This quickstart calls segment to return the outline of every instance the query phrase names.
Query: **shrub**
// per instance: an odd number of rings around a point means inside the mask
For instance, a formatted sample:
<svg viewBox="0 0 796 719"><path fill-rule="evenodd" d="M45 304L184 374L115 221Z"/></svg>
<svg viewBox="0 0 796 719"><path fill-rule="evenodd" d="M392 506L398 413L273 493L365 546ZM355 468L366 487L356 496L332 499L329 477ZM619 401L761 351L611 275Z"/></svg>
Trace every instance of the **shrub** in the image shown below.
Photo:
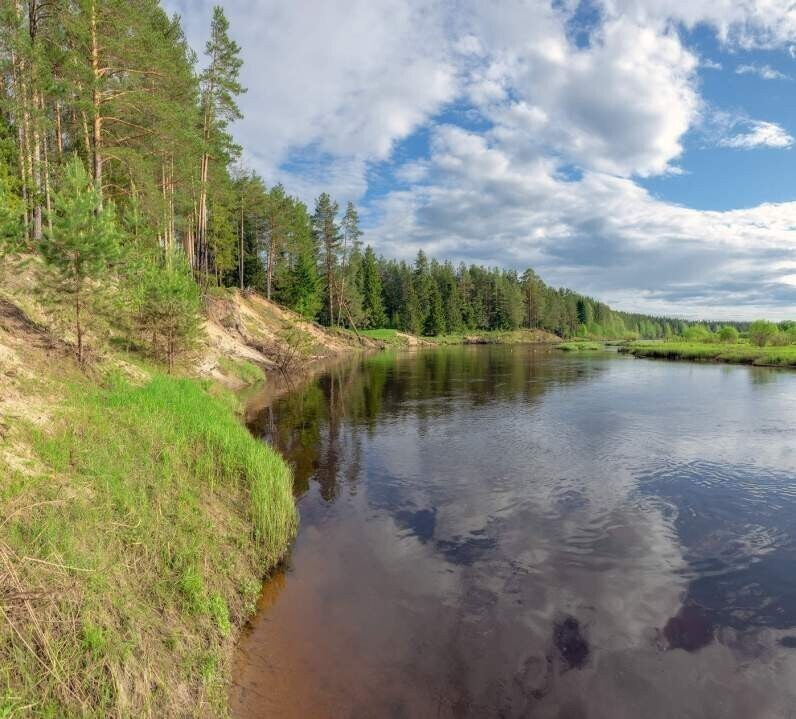
<svg viewBox="0 0 796 719"><path fill-rule="evenodd" d="M739 338L739 334L738 330L734 327L730 326L725 326L720 330L718 334L719 338L722 343L733 344L737 343Z"/></svg>
<svg viewBox="0 0 796 719"><path fill-rule="evenodd" d="M713 339L713 335L707 327L697 324L699 325L693 325L687 328L684 332L684 338L690 342L708 342Z"/></svg>
<svg viewBox="0 0 796 719"><path fill-rule="evenodd" d="M792 343L792 339L791 335L787 332L777 331L770 336L769 340L769 344L773 346L786 346Z"/></svg>
<svg viewBox="0 0 796 719"><path fill-rule="evenodd" d="M757 320L751 324L749 331L749 337L752 344L760 347L764 347L772 336L777 332L777 328L775 324L766 320Z"/></svg>

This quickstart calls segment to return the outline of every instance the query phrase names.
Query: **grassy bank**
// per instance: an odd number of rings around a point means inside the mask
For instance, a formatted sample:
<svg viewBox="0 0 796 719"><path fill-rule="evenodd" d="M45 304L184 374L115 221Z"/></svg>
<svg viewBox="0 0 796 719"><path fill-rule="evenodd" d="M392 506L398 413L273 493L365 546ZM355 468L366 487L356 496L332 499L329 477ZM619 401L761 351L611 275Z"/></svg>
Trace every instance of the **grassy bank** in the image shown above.
<svg viewBox="0 0 796 719"><path fill-rule="evenodd" d="M564 342L558 345L557 344L557 349L568 352L599 351L605 349L605 345L603 343L591 341L585 341L581 340L577 341Z"/></svg>
<svg viewBox="0 0 796 719"><path fill-rule="evenodd" d="M510 344L537 343L552 344L560 342L560 338L542 330L530 330L526 329L510 330L476 331L464 333L455 333L442 335L418 337L400 332L394 329L359 330L360 335L382 342L391 347L406 347L420 344L429 345L495 344Z"/></svg>
<svg viewBox="0 0 796 719"><path fill-rule="evenodd" d="M623 350L639 357L658 358L676 360L710 361L739 364L751 364L761 366L788 367L796 367L796 345L759 347L748 344L732 344L681 342L639 343L632 344Z"/></svg>
<svg viewBox="0 0 796 719"><path fill-rule="evenodd" d="M236 629L252 609L265 571L282 557L297 527L289 468L275 452L252 438L236 416L231 396L198 381L156 376L141 386L132 386L114 374L97 383L75 373L57 386L59 401L45 424L21 419L2 436L15 450L0 456L2 519L0 530L0 717L21 716L52 717L225 716L228 662Z"/></svg>

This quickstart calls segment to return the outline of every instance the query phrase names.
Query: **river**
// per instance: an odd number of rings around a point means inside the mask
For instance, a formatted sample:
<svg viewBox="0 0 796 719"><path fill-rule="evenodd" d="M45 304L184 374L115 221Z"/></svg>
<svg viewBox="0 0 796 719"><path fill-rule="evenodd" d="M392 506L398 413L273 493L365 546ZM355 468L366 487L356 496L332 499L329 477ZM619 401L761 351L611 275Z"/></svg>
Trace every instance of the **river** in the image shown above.
<svg viewBox="0 0 796 719"><path fill-rule="evenodd" d="M643 360L611 354L573 356L528 346L467 346L372 356L333 368L264 409L251 424L252 431L279 448L293 465L302 526L286 567L265 584L257 615L241 641L233 671L232 712L238 718L538 717L564 719L780 718L796 716L796 373L770 369Z"/></svg>

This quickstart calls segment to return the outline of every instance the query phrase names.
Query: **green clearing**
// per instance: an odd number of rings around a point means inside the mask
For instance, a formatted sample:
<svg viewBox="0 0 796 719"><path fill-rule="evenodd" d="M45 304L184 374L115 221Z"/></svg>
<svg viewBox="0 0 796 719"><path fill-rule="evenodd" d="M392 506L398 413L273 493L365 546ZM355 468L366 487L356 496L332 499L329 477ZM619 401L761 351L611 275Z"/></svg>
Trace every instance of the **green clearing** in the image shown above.
<svg viewBox="0 0 796 719"><path fill-rule="evenodd" d="M2 589L0 641L0 716L74 717L226 715L227 666L235 631L254 609L264 573L282 558L295 532L297 521L290 470L278 454L253 438L237 418L235 397L205 383L158 375L139 388L112 374L99 385L77 376L60 386L59 408L47 426L21 425L15 429L16 440L30 448L26 461L6 465L0 455L0 499L5 516L0 528L0 576Z"/></svg>
<svg viewBox="0 0 796 719"><path fill-rule="evenodd" d="M473 331L432 336L418 336L417 338L421 344L436 345L492 344L512 344L535 343L552 344L557 343L558 338L548 333L537 330L519 329L515 330L489 330ZM383 342L388 346L401 347L409 345L411 336L394 329L371 329L358 331L360 335Z"/></svg>
<svg viewBox="0 0 796 719"><path fill-rule="evenodd" d="M523 344L527 343L536 344L540 343L550 344L559 339L552 335L536 330L519 329L515 330L500 330L478 331L442 335L421 338L432 343L442 345L473 344Z"/></svg>
<svg viewBox="0 0 796 719"><path fill-rule="evenodd" d="M761 366L788 367L796 367L796 345L758 347L750 344L731 344L688 342L675 342L651 343L637 342L629 345L622 350L638 357L699 361L712 361L739 364L751 364Z"/></svg>
<svg viewBox="0 0 796 719"><path fill-rule="evenodd" d="M562 343L556 346L557 349L568 352L599 351L605 349L605 345L603 343L590 341L571 341Z"/></svg>
<svg viewBox="0 0 796 719"><path fill-rule="evenodd" d="M396 329L367 329L365 330L359 330L359 334L368 338L383 342L388 345L401 346L408 345L407 336L398 332Z"/></svg>

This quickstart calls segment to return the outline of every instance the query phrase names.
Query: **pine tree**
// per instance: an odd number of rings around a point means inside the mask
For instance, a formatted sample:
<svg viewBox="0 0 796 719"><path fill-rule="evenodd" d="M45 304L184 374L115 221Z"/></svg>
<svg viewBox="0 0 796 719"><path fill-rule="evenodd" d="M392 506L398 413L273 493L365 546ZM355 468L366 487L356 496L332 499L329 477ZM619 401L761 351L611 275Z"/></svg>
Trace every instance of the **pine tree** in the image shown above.
<svg viewBox="0 0 796 719"><path fill-rule="evenodd" d="M217 5L213 10L210 36L204 52L209 59L209 65L201 77L202 137L202 155L200 168L197 237L197 266L207 275L209 271L209 261L207 244L209 171L211 159L222 159L227 162L239 154L240 148L235 145L227 131L229 123L242 117L235 98L246 91L239 81L241 67L240 48L229 36L229 24L222 7Z"/></svg>
<svg viewBox="0 0 796 719"><path fill-rule="evenodd" d="M328 324L332 325L335 320L335 301L338 296L336 273L338 262L337 254L341 243L340 229L336 222L336 218L339 208L338 204L332 201L331 197L325 191L317 198L315 210L312 220L313 230L317 245L323 253L324 270L326 285L326 298L325 317Z"/></svg>
<svg viewBox="0 0 796 719"><path fill-rule="evenodd" d="M102 286L112 266L120 257L119 238L113 205L107 204L103 207L100 191L89 177L81 161L75 157L67 167L62 186L53 199L52 230L39 245L39 251L52 274L51 299L58 308L71 319L75 333L77 359L81 364L85 361L84 346L85 327L90 324Z"/></svg>
<svg viewBox="0 0 796 719"><path fill-rule="evenodd" d="M338 323L340 323L343 303L351 317L357 324L367 321L364 306L363 288L361 282L361 266L362 260L361 243L362 231L359 226L359 215L353 203L349 201L341 223L342 241L341 255L340 300L341 306L338 310Z"/></svg>
<svg viewBox="0 0 796 719"><path fill-rule="evenodd" d="M201 321L201 299L199 289L193 277L190 266L182 253L169 249L155 253L147 258L141 274L135 320L138 328L154 356L167 364L169 372L173 371L178 357L193 348L200 335Z"/></svg>

